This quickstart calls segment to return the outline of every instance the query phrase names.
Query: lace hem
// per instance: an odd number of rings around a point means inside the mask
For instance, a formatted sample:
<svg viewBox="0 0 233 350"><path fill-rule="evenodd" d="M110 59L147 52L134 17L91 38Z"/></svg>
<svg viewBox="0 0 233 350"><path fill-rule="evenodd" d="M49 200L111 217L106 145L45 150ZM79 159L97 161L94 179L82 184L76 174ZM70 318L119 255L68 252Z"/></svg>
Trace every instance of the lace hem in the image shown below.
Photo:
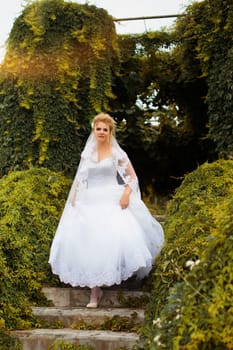
<svg viewBox="0 0 233 350"><path fill-rule="evenodd" d="M111 286L115 284L118 285L123 281L125 281L131 277L136 274L139 279L144 278L150 271L152 267L152 260L148 260L144 266L132 266L126 269L122 269L117 275L116 271L109 272L96 274L93 277L93 274L81 273L77 272L75 275L64 269L61 271L53 266L52 272L59 276L60 281L64 283L69 284L73 287L77 287L78 286L83 287L87 287L92 288L96 286Z"/></svg>

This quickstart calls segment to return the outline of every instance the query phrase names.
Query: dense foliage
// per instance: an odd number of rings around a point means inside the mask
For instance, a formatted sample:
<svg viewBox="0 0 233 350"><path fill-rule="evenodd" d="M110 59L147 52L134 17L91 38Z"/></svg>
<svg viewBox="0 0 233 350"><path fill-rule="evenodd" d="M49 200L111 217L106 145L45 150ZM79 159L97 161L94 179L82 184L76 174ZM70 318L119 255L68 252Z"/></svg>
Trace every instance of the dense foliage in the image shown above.
<svg viewBox="0 0 233 350"><path fill-rule="evenodd" d="M0 303L1 307L0 316L0 329L23 329L28 327L35 322L29 307L32 303L44 302L44 298L41 293L41 285L47 283L52 283L53 278L55 284L56 280L52 277L48 263L49 249L67 194L70 183L63 175L44 169L29 169L31 170L13 172L3 177L0 181L0 269L1 273L0 294Z"/></svg>
<svg viewBox="0 0 233 350"><path fill-rule="evenodd" d="M73 175L85 140L89 132L89 119L100 110L111 112L119 124L119 140L132 159L141 181L143 192L151 183L156 193L169 193L179 185L184 174L195 169L198 164L216 159L217 155L228 157L231 153L232 143L231 90L232 4L228 1L204 1L190 5L187 9L185 16L180 18L172 31L151 32L138 35L116 35L113 20L105 10L88 5L81 5L61 0L37 0L25 7L22 13L16 20L9 37L6 56L0 70L0 106L1 110L0 129L0 174L5 174L12 169L23 169L33 165L44 166L54 170L64 170L68 174Z"/></svg>
<svg viewBox="0 0 233 350"><path fill-rule="evenodd" d="M219 0L207 1L207 0L189 6L184 17L177 22L176 34L180 41L180 45L178 50L179 56L179 62L181 70L186 79L196 80L198 76L205 79L207 87L206 95L202 95L206 102L208 113L208 119L209 135L216 145L219 156L227 157L233 155L233 120L232 116L233 100L232 96L233 82L233 71L232 67L233 57L233 4L231 0Z"/></svg>
<svg viewBox="0 0 233 350"><path fill-rule="evenodd" d="M81 5L61 0L37 0L25 7L22 13L15 21L8 40L6 56L0 70L0 109L1 113L0 124L0 175L4 174L13 169L24 169L33 165L42 166L55 170L63 170L68 174L73 174L78 162L83 143L89 133L90 125L90 119L98 112L109 109L109 101L114 98L112 91L112 74L118 70L118 52L115 29L112 18L105 10L85 4Z"/></svg>
<svg viewBox="0 0 233 350"><path fill-rule="evenodd" d="M233 345L232 329L233 325L233 292L232 288L233 282L233 224L232 220L233 204L233 160L219 160L211 164L205 163L193 172L186 176L182 184L177 190L169 205L165 227L166 237L166 243L162 252L155 265L153 272L153 296L147 311L147 322L144 331L145 341L145 349L167 349L176 350L180 349L193 350L232 349Z"/></svg>
<svg viewBox="0 0 233 350"><path fill-rule="evenodd" d="M146 325L144 331L145 349L194 350L233 349L232 329L233 325L232 296L232 212L233 162L229 160L203 164L191 173L200 164L221 157L230 158L233 153L232 83L233 37L233 5L231 0L206 0L189 6L184 17L179 18L173 31L146 33L139 35L116 36L113 20L103 9L61 0L36 0L27 5L15 22L9 37L6 56L0 70L0 177L7 173L0 181L0 268L1 272L0 295L0 349L17 349L17 344L6 333L6 329L27 328L36 322L28 307L32 303L45 302L40 292L42 283L56 283L56 278L52 277L47 263L49 247L71 182L57 171L71 176L76 168L82 148L90 129L90 118L101 110L110 111L117 121L118 140L129 154L139 176L143 191L150 185L159 193L170 193L183 179L184 174L188 173L169 205L165 228L166 244L152 273L153 297L148 308Z"/></svg>
<svg viewBox="0 0 233 350"><path fill-rule="evenodd" d="M212 161L216 157L214 144L208 137L208 127L207 108L204 97L208 94L205 78L200 78L200 68L197 63L193 68L193 61L188 53L183 58L182 51L185 46L185 41L180 39L176 31L166 32L161 31L128 36L120 36L118 41L121 54L121 75L116 77L116 83L114 89L117 99L112 102L114 114L119 122L124 117L123 131L121 137L126 148L134 162L137 171L143 181L143 188L152 183L156 193L168 193L180 184L181 177L186 173L191 171L208 159ZM190 58L188 68L191 72L188 76L183 73L183 62Z"/></svg>
<svg viewBox="0 0 233 350"><path fill-rule="evenodd" d="M207 160L212 161L219 157L230 157L232 153L233 134L232 100L232 21L233 5L231 1L216 0L194 3L188 7L184 16L178 19L172 31L147 33L141 35L123 36L119 37L119 45L121 54L121 75L117 77L116 92L118 99L113 101L115 115L119 118L123 116L127 122L124 131L124 138L127 149L133 156L137 170L146 169L146 176L142 176L144 182L153 182L156 192L170 190L180 184L180 178L184 174L193 170L200 164ZM151 172L149 168L149 162L156 169Z"/></svg>

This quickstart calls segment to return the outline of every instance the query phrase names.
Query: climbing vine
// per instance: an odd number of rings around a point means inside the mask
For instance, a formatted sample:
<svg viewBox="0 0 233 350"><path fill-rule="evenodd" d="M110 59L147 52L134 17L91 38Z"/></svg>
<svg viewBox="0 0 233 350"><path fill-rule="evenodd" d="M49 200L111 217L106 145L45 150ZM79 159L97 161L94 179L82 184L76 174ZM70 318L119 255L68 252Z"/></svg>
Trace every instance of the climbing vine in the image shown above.
<svg viewBox="0 0 233 350"><path fill-rule="evenodd" d="M200 79L205 78L207 85L207 91L203 98L206 102L208 115L209 137L214 141L219 156L224 157L232 156L233 152L233 137L232 110L233 106L232 91L232 84L233 72L232 68L233 52L232 32L233 14L233 5L231 0L219 0L207 1L208 0L188 6L186 16L178 21L176 31L181 43L180 46L180 61L181 71L191 80L195 79L198 73Z"/></svg>
<svg viewBox="0 0 233 350"><path fill-rule="evenodd" d="M60 0L41 0L33 2L25 8L14 24L9 37L6 56L0 70L0 106L1 110L0 131L0 151L3 156L0 161L0 173L3 174L12 169L25 168L33 165L49 167L54 170L63 170L68 174L72 174L77 164L84 141L89 131L91 118L100 111L109 109L109 101L115 97L112 91L112 75L116 73L118 64L118 50L115 30L112 18L105 10L93 6L77 4Z"/></svg>

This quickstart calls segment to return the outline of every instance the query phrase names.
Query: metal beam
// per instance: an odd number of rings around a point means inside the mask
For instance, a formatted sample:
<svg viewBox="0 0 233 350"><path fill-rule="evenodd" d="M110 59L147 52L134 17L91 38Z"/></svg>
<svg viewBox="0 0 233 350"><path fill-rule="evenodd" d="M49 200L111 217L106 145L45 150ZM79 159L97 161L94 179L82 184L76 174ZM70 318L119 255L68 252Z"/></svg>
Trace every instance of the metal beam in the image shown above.
<svg viewBox="0 0 233 350"><path fill-rule="evenodd" d="M167 15L151 16L138 17L122 18L117 18L113 19L115 22L128 21L140 20L157 19L170 18L174 17L178 17L185 16L184 14L170 14L172 15Z"/></svg>

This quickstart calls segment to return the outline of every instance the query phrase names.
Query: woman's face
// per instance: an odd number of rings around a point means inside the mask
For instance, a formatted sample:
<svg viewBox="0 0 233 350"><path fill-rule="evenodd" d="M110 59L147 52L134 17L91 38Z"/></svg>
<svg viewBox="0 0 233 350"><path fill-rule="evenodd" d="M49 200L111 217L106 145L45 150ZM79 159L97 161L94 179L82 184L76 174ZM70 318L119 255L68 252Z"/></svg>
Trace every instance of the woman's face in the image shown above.
<svg viewBox="0 0 233 350"><path fill-rule="evenodd" d="M97 142L99 142L104 143L109 142L110 136L110 130L109 125L103 122L97 122L94 127L94 132Z"/></svg>

